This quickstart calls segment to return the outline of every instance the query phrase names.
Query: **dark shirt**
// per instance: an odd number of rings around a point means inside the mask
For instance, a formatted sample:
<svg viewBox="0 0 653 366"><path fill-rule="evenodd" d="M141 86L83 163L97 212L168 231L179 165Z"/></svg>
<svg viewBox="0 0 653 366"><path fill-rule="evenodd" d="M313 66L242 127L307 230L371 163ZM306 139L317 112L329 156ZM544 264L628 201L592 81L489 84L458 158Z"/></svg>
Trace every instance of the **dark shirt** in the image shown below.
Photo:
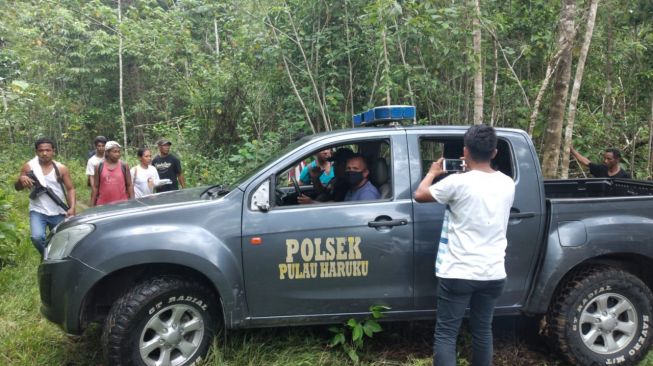
<svg viewBox="0 0 653 366"><path fill-rule="evenodd" d="M590 174L595 177L600 178L606 177L609 178L623 178L630 179L631 177L629 173L624 170L620 168L618 172L614 175L610 176L608 173L609 168L606 166L608 165L591 163L589 165Z"/></svg>
<svg viewBox="0 0 653 366"><path fill-rule="evenodd" d="M181 165L180 160L173 155L169 153L166 157L156 156L152 161L152 165L157 169L160 179L170 179L172 182L172 184L164 185L156 188L157 193L169 191L174 190L178 190L178 180L177 175L182 173Z"/></svg>

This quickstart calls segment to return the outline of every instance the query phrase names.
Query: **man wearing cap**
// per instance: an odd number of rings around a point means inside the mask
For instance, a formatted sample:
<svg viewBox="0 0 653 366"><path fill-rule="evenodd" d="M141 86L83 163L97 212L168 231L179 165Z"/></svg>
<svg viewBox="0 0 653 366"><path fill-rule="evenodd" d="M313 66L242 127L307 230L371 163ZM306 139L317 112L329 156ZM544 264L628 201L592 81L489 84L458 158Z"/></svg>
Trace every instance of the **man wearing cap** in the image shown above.
<svg viewBox="0 0 653 366"><path fill-rule="evenodd" d="M94 141L95 153L88 159L86 169L87 183L89 187L91 187L94 174L95 168L104 158L105 146L108 140L105 136L97 136Z"/></svg>
<svg viewBox="0 0 653 366"><path fill-rule="evenodd" d="M157 170L161 180L168 179L173 183L165 185L156 188L156 192L158 193L180 189L178 187L185 188L185 180L182 172L181 163L177 157L170 153L171 142L165 138L158 141L157 144L159 150L159 154L153 159L152 164Z"/></svg>
<svg viewBox="0 0 653 366"><path fill-rule="evenodd" d="M128 164L120 159L121 155L121 147L119 143L115 141L108 141L105 146L105 158L95 168L94 177L92 186L91 205L94 206L123 201L134 198L134 192L133 185Z"/></svg>

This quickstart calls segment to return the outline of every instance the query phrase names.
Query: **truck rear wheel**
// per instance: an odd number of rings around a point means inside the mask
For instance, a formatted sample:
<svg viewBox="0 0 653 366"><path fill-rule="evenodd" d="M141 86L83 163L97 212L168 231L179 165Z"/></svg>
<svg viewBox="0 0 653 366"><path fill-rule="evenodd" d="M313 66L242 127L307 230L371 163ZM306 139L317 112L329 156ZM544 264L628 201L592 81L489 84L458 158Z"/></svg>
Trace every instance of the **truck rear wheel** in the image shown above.
<svg viewBox="0 0 653 366"><path fill-rule="evenodd" d="M221 311L213 292L201 285L173 277L159 277L148 280L134 287L115 302L110 311L105 322L102 337L106 359L109 365L116 366L134 365L141 366L187 366L192 365L205 356L221 321Z"/></svg>
<svg viewBox="0 0 653 366"><path fill-rule="evenodd" d="M635 365L645 356L651 344L653 334L650 330L652 315L653 295L647 286L636 276L619 269L609 268L590 268L578 272L563 284L550 308L547 318L547 334L551 343L573 364L585 365L604 364Z"/></svg>

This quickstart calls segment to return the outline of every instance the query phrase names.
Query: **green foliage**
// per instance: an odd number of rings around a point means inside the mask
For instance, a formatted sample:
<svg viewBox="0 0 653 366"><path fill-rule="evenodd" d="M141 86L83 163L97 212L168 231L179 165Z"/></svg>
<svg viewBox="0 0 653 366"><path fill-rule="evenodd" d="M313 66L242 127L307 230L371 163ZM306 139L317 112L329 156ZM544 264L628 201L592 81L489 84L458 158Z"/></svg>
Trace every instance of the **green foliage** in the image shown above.
<svg viewBox="0 0 653 366"><path fill-rule="evenodd" d="M389 310L389 307L381 305L373 305L369 307L370 315L364 319L349 319L348 322L338 327L334 326L329 328L330 332L334 333L329 343L329 347L341 347L352 361L356 364L360 363L359 351L363 348L365 337L372 338L374 334L383 331L377 320L383 317L383 311Z"/></svg>

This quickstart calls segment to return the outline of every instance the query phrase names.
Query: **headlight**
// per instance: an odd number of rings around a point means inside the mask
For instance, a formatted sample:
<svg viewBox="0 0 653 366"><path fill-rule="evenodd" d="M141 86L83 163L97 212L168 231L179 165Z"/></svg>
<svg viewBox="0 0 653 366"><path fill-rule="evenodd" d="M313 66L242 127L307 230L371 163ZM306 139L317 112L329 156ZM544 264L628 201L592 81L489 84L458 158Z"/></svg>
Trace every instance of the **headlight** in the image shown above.
<svg viewBox="0 0 653 366"><path fill-rule="evenodd" d="M90 224L81 224L66 229L62 231L59 231L54 235L45 251L44 259L58 260L68 256L78 242L80 241L94 230L94 226Z"/></svg>

